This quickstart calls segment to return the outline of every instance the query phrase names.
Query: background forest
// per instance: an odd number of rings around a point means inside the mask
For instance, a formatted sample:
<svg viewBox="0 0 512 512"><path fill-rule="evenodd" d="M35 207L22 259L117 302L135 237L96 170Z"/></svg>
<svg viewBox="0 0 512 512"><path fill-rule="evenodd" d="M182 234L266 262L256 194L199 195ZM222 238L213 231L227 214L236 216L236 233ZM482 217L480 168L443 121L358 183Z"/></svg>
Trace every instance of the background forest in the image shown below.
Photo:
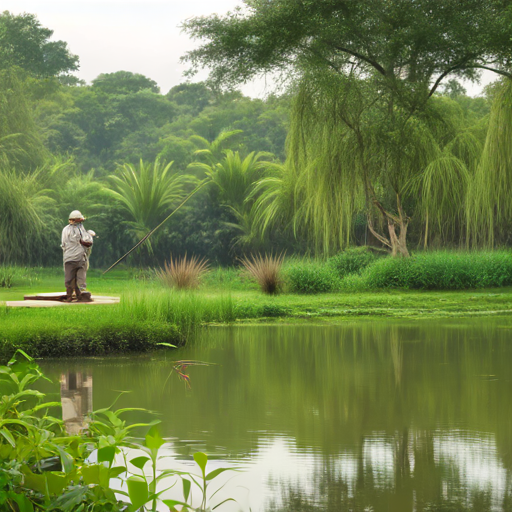
<svg viewBox="0 0 512 512"><path fill-rule="evenodd" d="M350 245L383 245L371 232L383 220L368 208L356 184L349 184L350 153L356 144L340 129L338 119L346 119L338 101L345 93L321 94L304 79L288 87L287 92L261 100L246 97L236 90L222 91L210 83L183 83L165 92L150 78L123 70L98 76L89 86L72 76L79 62L62 41L50 42L52 31L41 26L34 14L14 16L5 11L0 18L0 264L60 265L60 233L71 210L78 209L87 217L86 227L99 234L93 252L94 266L108 266L166 217L204 178L211 180L132 259L131 264L156 265L172 255L195 254L221 265L231 264L244 252L287 250L287 254L331 255ZM408 146L399 141L409 167L402 200L409 215L408 248L454 248L510 245L512 217L506 215L485 230L488 236L477 236L469 221L479 199L470 199L475 192L489 138L489 124L506 84L500 80L487 87L481 97L470 98L458 81L449 80L433 94L428 112L416 120ZM385 176L376 176L374 187L383 203L389 201ZM365 78L359 78L359 90L363 89ZM391 127L386 136L394 137Z"/></svg>

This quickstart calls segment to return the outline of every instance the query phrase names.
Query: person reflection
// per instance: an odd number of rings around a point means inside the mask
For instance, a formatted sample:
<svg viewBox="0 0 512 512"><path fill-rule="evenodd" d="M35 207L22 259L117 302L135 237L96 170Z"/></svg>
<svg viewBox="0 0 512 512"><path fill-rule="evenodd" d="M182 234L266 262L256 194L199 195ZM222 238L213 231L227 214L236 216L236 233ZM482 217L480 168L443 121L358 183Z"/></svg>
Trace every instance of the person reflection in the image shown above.
<svg viewBox="0 0 512 512"><path fill-rule="evenodd" d="M92 410L92 375L79 372L69 372L61 374L60 385L62 408L62 416L67 433L71 435L79 434L83 430L87 428L87 419L88 415Z"/></svg>

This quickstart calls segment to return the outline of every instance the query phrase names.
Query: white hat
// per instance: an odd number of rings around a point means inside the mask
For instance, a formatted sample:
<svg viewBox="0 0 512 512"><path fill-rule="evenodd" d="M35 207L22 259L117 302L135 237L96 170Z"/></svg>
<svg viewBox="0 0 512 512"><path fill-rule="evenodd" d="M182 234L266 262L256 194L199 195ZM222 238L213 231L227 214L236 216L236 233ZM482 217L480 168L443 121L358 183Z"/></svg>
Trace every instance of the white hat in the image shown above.
<svg viewBox="0 0 512 512"><path fill-rule="evenodd" d="M95 237L93 236L96 236L96 233L92 230L87 230L87 234L88 232L91 236Z"/></svg>
<svg viewBox="0 0 512 512"><path fill-rule="evenodd" d="M69 218L71 220L84 219L84 218L80 211L76 210L75 210L70 213Z"/></svg>

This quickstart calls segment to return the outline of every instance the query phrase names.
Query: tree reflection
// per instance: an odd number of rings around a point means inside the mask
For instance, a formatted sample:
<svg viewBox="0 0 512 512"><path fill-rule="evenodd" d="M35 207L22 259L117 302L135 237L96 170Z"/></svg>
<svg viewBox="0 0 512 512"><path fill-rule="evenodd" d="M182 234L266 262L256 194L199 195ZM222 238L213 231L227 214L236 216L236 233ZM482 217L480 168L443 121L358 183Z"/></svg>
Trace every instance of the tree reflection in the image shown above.
<svg viewBox="0 0 512 512"><path fill-rule="evenodd" d="M316 467L308 487L314 491L308 492L301 482L282 482L272 485L273 497L264 509L269 512L471 512L512 511L512 489L509 480L502 489L499 482L482 487L476 484L470 485L460 470L464 469L449 461L437 460L434 456L432 433L412 437L403 432L397 435L394 450L395 472L386 482L376 476L382 468L378 468L378 461L372 460L362 450L358 455L356 475L345 473L334 456ZM414 470L410 469L409 457L403 457L409 448Z"/></svg>

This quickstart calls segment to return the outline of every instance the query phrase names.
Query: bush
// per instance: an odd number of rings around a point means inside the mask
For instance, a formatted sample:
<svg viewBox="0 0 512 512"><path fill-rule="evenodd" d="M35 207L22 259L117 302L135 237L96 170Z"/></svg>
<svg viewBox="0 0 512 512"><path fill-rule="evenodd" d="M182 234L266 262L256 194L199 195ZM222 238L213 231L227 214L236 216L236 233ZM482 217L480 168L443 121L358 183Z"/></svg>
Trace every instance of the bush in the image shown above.
<svg viewBox="0 0 512 512"><path fill-rule="evenodd" d="M424 253L416 255L410 258L388 258L377 261L366 269L362 275L365 285L369 288L401 288L430 290L435 289L442 289L451 290L490 287L496 287L512 285L512 257L510 253L505 251L490 251L486 252L446 252Z"/></svg>
<svg viewBox="0 0 512 512"><path fill-rule="evenodd" d="M371 264L375 262L378 257L366 246L364 247L358 247L346 249L346 250L329 259L328 263L333 269L339 277L343 278L347 275L355 273L359 273Z"/></svg>
<svg viewBox="0 0 512 512"><path fill-rule="evenodd" d="M306 294L327 293L336 290L339 286L339 280L333 270L330 266L320 262L310 261L303 261L290 264L286 270L286 280L290 292L302 294Z"/></svg>

